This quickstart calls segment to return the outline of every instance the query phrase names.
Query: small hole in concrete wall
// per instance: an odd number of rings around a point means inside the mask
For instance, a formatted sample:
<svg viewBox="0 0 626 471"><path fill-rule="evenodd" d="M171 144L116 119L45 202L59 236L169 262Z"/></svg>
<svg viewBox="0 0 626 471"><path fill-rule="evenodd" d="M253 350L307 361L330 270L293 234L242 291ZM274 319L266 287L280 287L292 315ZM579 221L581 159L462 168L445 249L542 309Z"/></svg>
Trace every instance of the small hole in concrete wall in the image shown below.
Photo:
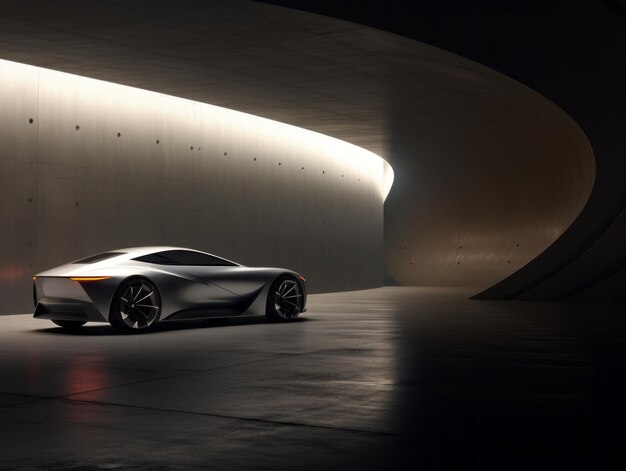
<svg viewBox="0 0 626 471"><path fill-rule="evenodd" d="M159 144L160 142L160 141L158 138L156 141L157 146Z"/></svg>
<svg viewBox="0 0 626 471"><path fill-rule="evenodd" d="M257 161L257 158L255 157L254 156L253 161Z"/></svg>
<svg viewBox="0 0 626 471"><path fill-rule="evenodd" d="M190 146L190 150L193 150L195 148L192 146Z"/></svg>
<svg viewBox="0 0 626 471"><path fill-rule="evenodd" d="M520 246L519 242L517 245L516 243L516 247L520 247Z"/></svg>
<svg viewBox="0 0 626 471"><path fill-rule="evenodd" d="M277 164L280 166L283 164L280 162Z"/></svg>
<svg viewBox="0 0 626 471"><path fill-rule="evenodd" d="M463 246L459 246L459 249L463 249Z"/></svg>
<svg viewBox="0 0 626 471"><path fill-rule="evenodd" d="M325 174L325 171L324 171L321 173Z"/></svg>
<svg viewBox="0 0 626 471"><path fill-rule="evenodd" d="M75 129L77 132L80 128L80 126L78 125L77 126L76 124Z"/></svg>
<svg viewBox="0 0 626 471"><path fill-rule="evenodd" d="M32 202L33 200L34 199L30 198L29 197L28 202Z"/></svg>
<svg viewBox="0 0 626 471"><path fill-rule="evenodd" d="M305 167L301 167L301 170L304 171Z"/></svg>
<svg viewBox="0 0 626 471"><path fill-rule="evenodd" d="M509 264L512 262L510 260L506 262Z"/></svg>
<svg viewBox="0 0 626 471"><path fill-rule="evenodd" d="M198 150L200 151L203 149L200 147L198 147Z"/></svg>
<svg viewBox="0 0 626 471"><path fill-rule="evenodd" d="M343 175L342 173L341 178L344 178L344 174Z"/></svg>
<svg viewBox="0 0 626 471"><path fill-rule="evenodd" d="M459 265L462 263L459 261L456 263Z"/></svg>
<svg viewBox="0 0 626 471"><path fill-rule="evenodd" d="M229 154L226 152L224 152L224 156L227 156Z"/></svg>
<svg viewBox="0 0 626 471"><path fill-rule="evenodd" d="M119 131L117 134L118 139L120 136L121 138L121 134Z"/></svg>
<svg viewBox="0 0 626 471"><path fill-rule="evenodd" d="M29 120L30 125L31 124L35 121L31 118Z"/></svg>

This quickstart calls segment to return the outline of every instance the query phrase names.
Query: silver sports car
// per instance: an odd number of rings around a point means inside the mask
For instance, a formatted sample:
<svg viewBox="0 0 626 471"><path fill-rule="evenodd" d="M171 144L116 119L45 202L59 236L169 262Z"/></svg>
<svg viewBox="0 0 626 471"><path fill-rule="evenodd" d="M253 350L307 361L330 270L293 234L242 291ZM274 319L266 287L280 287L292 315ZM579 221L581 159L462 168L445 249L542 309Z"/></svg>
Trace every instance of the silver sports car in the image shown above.
<svg viewBox="0 0 626 471"><path fill-rule="evenodd" d="M81 327L87 322L108 322L117 329L128 332L147 331L158 322L224 317L265 315L275 321L292 321L305 310L306 300L305 277L290 270L275 268L252 268L200 251L175 247L137 247L101 253L39 273L34 278L33 294L35 305L34 318L51 319L55 324L68 329Z"/></svg>

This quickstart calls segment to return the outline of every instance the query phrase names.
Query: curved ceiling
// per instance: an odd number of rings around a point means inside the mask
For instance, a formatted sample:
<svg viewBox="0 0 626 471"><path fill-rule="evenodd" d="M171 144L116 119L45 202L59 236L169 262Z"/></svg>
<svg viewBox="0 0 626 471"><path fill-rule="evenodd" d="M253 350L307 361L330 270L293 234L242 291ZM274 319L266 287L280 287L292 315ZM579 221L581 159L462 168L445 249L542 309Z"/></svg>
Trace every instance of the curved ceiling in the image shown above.
<svg viewBox="0 0 626 471"><path fill-rule="evenodd" d="M0 20L0 58L46 67L214 104L321 132L366 148L386 158L394 167L396 180L386 205L387 256L391 277L404 284L461 285L484 288L522 267L554 242L579 214L591 190L594 176L594 156L584 134L566 114L529 88L474 62L406 38L338 20L248 1L218 1L196 2L93 0L78 3L67 1L31 3L9 2Z"/></svg>

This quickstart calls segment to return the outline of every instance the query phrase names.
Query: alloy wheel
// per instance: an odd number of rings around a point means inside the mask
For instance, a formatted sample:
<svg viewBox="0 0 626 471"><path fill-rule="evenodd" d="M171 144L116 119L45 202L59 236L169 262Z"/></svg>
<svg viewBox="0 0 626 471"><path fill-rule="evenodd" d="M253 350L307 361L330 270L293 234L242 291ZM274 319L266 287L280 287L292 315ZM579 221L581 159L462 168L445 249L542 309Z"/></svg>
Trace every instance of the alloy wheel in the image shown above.
<svg viewBox="0 0 626 471"><path fill-rule="evenodd" d="M157 319L160 311L160 300L155 286L143 279L137 279L129 282L119 299L119 310L121 319L127 327L137 330L149 328Z"/></svg>
<svg viewBox="0 0 626 471"><path fill-rule="evenodd" d="M294 319L301 312L302 298L302 292L300 286L295 280L289 279L284 279L278 286L274 294L274 307L277 314L285 319Z"/></svg>

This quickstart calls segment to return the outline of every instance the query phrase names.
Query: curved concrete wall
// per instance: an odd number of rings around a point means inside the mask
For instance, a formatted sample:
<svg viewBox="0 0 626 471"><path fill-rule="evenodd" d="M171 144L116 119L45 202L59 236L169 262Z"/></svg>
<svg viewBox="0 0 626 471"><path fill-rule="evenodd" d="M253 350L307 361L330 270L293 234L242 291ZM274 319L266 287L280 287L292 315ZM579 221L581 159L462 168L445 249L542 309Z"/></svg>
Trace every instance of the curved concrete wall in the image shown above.
<svg viewBox="0 0 626 471"><path fill-rule="evenodd" d="M521 54L544 59L520 65L515 78L534 77L560 60L556 69L569 72L552 76L552 86L539 90L562 106L563 101L553 98L570 87L582 108L602 109L604 113L590 113L591 127L574 115L594 144L595 155L619 155L619 97L612 82L619 82L620 74L596 72L595 67L577 71L578 54L592 54L600 48L574 48L573 57L560 57L558 48L546 53L559 13L546 24L521 10L524 21L510 23L518 30L497 31L493 25L509 25L500 8L475 8L463 2L461 10L433 6L425 11L441 13L436 22L407 10L406 16L412 34L435 29L441 40L458 38L445 16L487 12L500 20L476 27L462 21L467 45L483 40L478 52L439 41L434 44L460 52L460 56L414 40L340 20L249 1L195 2L182 8L168 0L151 0L147 17L143 8L128 8L120 2L87 0L83 2L40 2L35 10L29 2L13 2L0 17L0 57L224 106L307 128L357 144L387 158L396 170L396 182L385 206L386 228L385 243L393 278L407 284L450 284L484 288L524 266L518 273L528 273L529 262L543 252L535 274L547 271L546 253L564 254L561 236L558 250L545 249L563 233L584 204L594 180L594 156L584 133L564 112L526 86L462 56L482 59L498 52L502 61L515 64ZM608 179L623 175L619 166L599 167L593 195ZM347 9L348 17L379 4L381 18L391 9L382 1ZM595 89L613 97L612 101L589 99L588 87L595 80ZM578 220L610 207L598 199ZM616 246L603 243L605 257L594 256L594 260L609 260ZM520 42L529 33L522 28L527 20L539 34ZM569 29L557 42L563 47L573 35ZM612 138L602 142L602 128L611 129ZM600 65L612 62L608 57L597 57ZM604 35L592 34L596 45ZM597 226L584 222L584 231ZM538 82L521 80L535 88ZM559 1L568 13L569 3Z"/></svg>
<svg viewBox="0 0 626 471"><path fill-rule="evenodd" d="M383 283L383 202L389 187L390 168L380 157L359 147L320 134L243 113L147 91L6 61L0 61L0 272L0 312L25 312L31 309L31 274L46 268L93 253L126 246L160 244L188 246L212 252L247 265L288 267L308 275L312 291L346 290L379 286Z"/></svg>
<svg viewBox="0 0 626 471"><path fill-rule="evenodd" d="M623 0L591 1L552 0L540 6L524 1L508 2L506 9L500 0L483 0L479 5L463 0L449 0L445 2L421 2L417 8L410 2L372 0L353 8L347 8L340 2L329 0L304 1L282 0L265 0L272 3L299 8L360 23L422 41L478 62L518 80L550 99L576 121L588 138L593 149L596 165L594 186L585 206L573 223L553 244L513 274L476 296L485 299L570 300L626 301L626 160L626 142L624 138L626 97L626 10ZM403 172L393 163L398 175Z"/></svg>
<svg viewBox="0 0 626 471"><path fill-rule="evenodd" d="M397 178L385 206L385 249L390 281L403 285L424 286L464 286L479 289L488 287L521 268L553 243L572 223L585 205L593 186L595 170L594 155L586 135L569 116L551 102L527 87L488 68L443 51L435 50L441 62L429 71L429 81L438 85L398 89L394 108L408 107L420 110L421 115L399 119L391 129L391 156ZM421 57L416 66L429 68Z"/></svg>

